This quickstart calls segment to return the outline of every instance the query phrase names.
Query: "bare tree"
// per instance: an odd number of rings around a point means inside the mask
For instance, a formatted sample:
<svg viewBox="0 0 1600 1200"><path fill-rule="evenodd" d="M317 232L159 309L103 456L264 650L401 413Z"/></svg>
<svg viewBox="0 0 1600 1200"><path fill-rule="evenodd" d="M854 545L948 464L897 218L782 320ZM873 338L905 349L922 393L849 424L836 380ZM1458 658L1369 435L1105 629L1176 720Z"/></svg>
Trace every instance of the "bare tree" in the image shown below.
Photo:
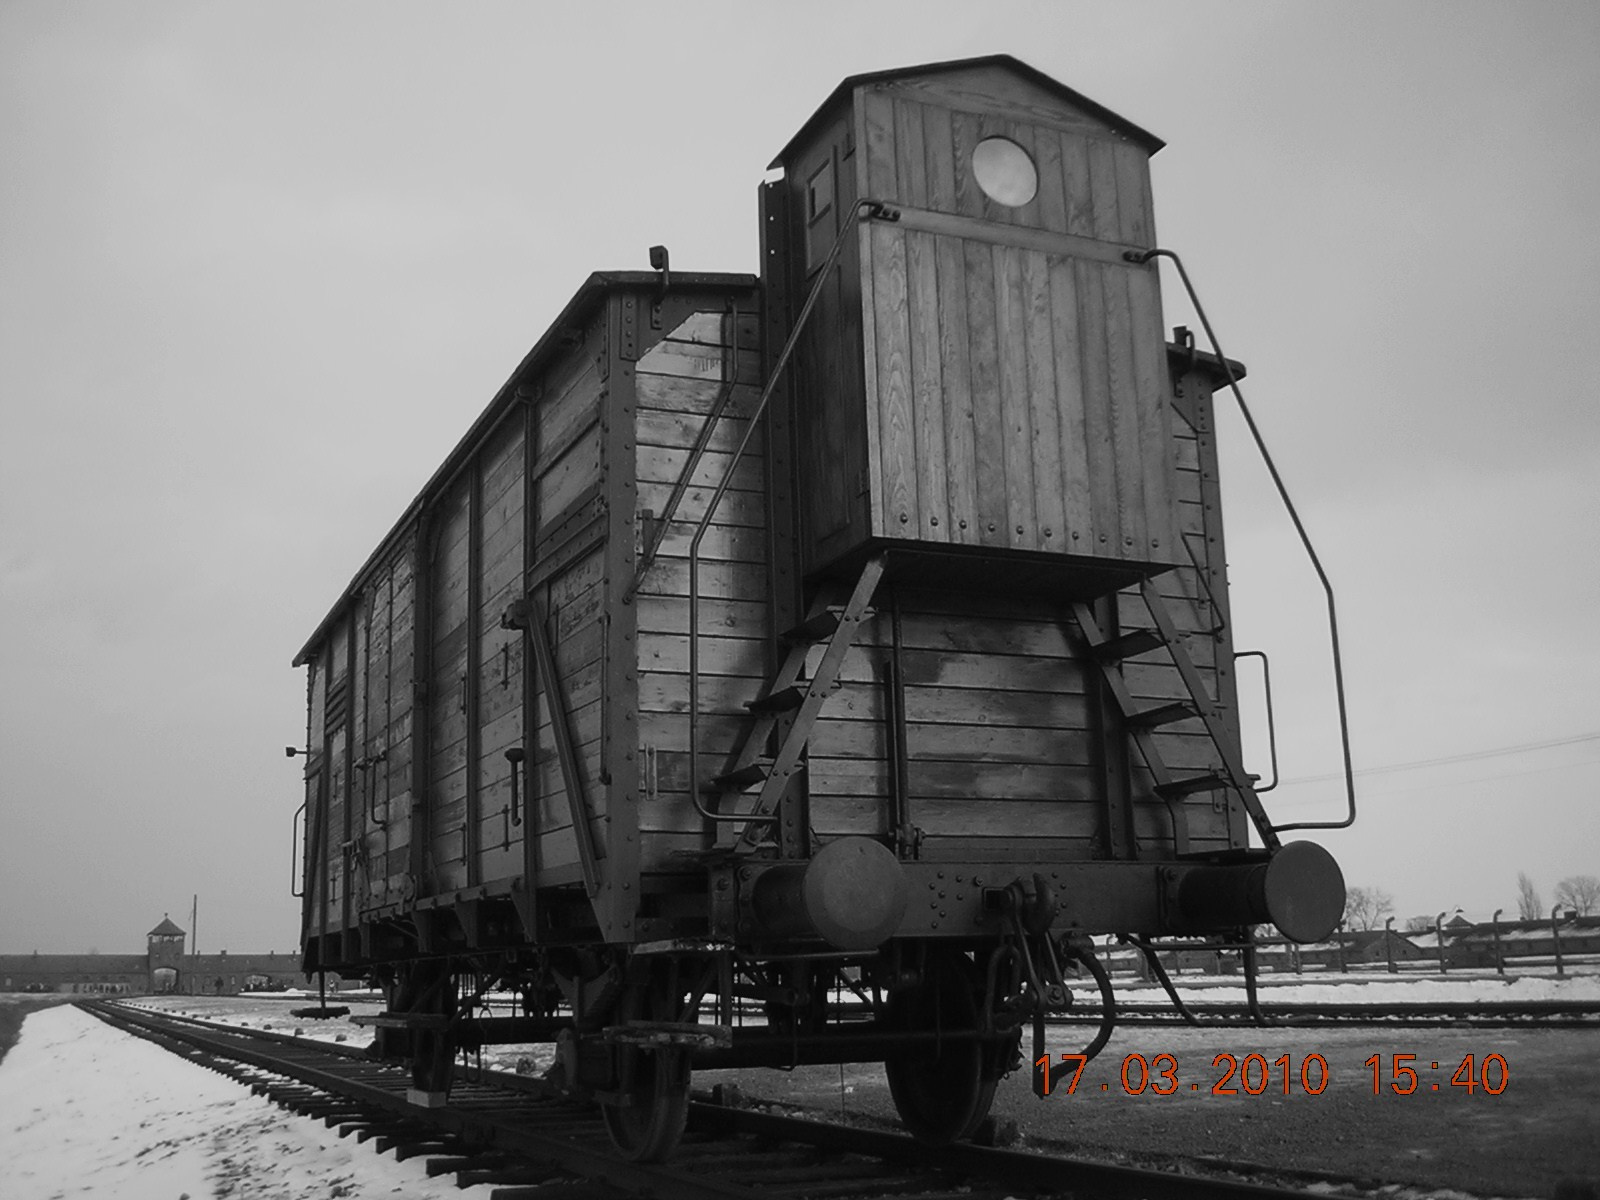
<svg viewBox="0 0 1600 1200"><path fill-rule="evenodd" d="M1352 887L1347 890L1345 917L1350 928L1361 930L1377 928L1386 916L1394 913L1393 898L1386 892L1377 888Z"/></svg>
<svg viewBox="0 0 1600 1200"><path fill-rule="evenodd" d="M1600 879L1589 874L1562 879L1556 886L1555 895L1556 904L1564 908L1575 910L1581 915L1589 915L1600 909Z"/></svg>
<svg viewBox="0 0 1600 1200"><path fill-rule="evenodd" d="M1410 917L1406 919L1404 928L1406 932L1411 933L1423 932L1433 929L1435 921L1433 917L1424 914Z"/></svg>
<svg viewBox="0 0 1600 1200"><path fill-rule="evenodd" d="M1543 914L1542 899L1532 881L1525 872L1518 872L1518 901L1519 919L1526 921L1539 919Z"/></svg>

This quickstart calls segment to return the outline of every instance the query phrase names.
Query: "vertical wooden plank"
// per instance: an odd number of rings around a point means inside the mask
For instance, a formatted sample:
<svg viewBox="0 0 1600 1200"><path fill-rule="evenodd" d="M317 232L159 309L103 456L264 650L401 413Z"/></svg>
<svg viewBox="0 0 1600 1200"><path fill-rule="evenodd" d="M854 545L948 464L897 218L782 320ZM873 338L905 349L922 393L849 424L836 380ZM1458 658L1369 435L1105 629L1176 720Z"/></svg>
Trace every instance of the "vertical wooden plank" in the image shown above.
<svg viewBox="0 0 1600 1200"><path fill-rule="evenodd" d="M837 317L841 332L833 358L833 381L823 400L830 452L826 464L840 495L841 527L849 529L849 541L881 531L887 517L876 511L875 501L884 494L881 488L881 409L875 273L873 260L874 222L862 219L851 238L852 245L840 253L838 289L825 285L838 298ZM862 374L859 385L852 387L852 359L855 346L861 346ZM865 423L864 439L859 439L853 428ZM854 278L855 288L846 285Z"/></svg>
<svg viewBox="0 0 1600 1200"><path fill-rule="evenodd" d="M963 241L965 275L971 400L974 417L977 512L977 542L986 545L1008 545L1004 439L1000 424L999 361L996 320L996 284L992 246L981 242Z"/></svg>
<svg viewBox="0 0 1600 1200"><path fill-rule="evenodd" d="M1142 149L1129 142L1113 143L1113 152L1120 237L1122 241L1142 247L1152 247L1154 243L1149 211L1145 205L1148 177L1148 157Z"/></svg>
<svg viewBox="0 0 1600 1200"><path fill-rule="evenodd" d="M1020 252L1023 296L1025 306L1026 380L1031 416L1030 446L1036 527L1029 542L1031 548L1061 552L1067 544L1061 453L1061 412L1057 400L1048 259L1041 252Z"/></svg>
<svg viewBox="0 0 1600 1200"><path fill-rule="evenodd" d="M538 764L542 751L541 730L545 722L541 711L542 695L547 684L534 661L524 638L526 664L523 676L521 745L525 754L522 770L522 862L528 898L523 920L535 922L538 914L534 903L540 870L541 802ZM528 599L527 575L536 565L535 549L541 516L537 502L538 490L533 468L544 446L543 428L538 408L539 388L537 384L519 384L518 394L524 405L524 426L522 460L523 513L522 518L523 569L517 584L517 598Z"/></svg>
<svg viewBox="0 0 1600 1200"><path fill-rule="evenodd" d="M1117 185L1114 143L1100 138L1088 139L1089 178L1092 210L1092 236L1113 242L1119 239L1121 230L1117 206Z"/></svg>
<svg viewBox="0 0 1600 1200"><path fill-rule="evenodd" d="M1145 235L1148 247L1157 247L1159 243L1155 219L1155 212L1148 155L1146 156L1141 174L1141 184L1142 188L1141 203L1145 218Z"/></svg>
<svg viewBox="0 0 1600 1200"><path fill-rule="evenodd" d="M950 111L941 107L927 106L922 109L922 115L928 206L936 211L956 212L957 171Z"/></svg>
<svg viewBox="0 0 1600 1200"><path fill-rule="evenodd" d="M480 824L482 799L480 782L482 682L481 678L483 538L484 534L483 460L481 452L468 467L468 483L466 588L467 600L463 687L466 719L465 835L466 878L468 887L482 882Z"/></svg>
<svg viewBox="0 0 1600 1200"><path fill-rule="evenodd" d="M417 515L413 536L412 596L414 607L411 668L413 696L409 734L410 753L412 768L410 781L411 813L409 824L409 874L420 889L428 860L429 817L428 796L431 773L431 735L435 722L433 706L428 700L426 690L432 675L432 643L434 620L433 599L436 567L429 550L433 542L436 512L424 511Z"/></svg>
<svg viewBox="0 0 1600 1200"><path fill-rule="evenodd" d="M1138 419L1139 399L1136 386L1131 321L1128 297L1128 269L1118 266L1099 266L1105 302L1108 373L1116 471L1119 536L1113 548L1113 557L1143 557L1148 545L1145 510L1143 451Z"/></svg>
<svg viewBox="0 0 1600 1200"><path fill-rule="evenodd" d="M951 541L975 545L978 541L977 463L975 437L975 418L971 388L965 257L961 240L942 236L935 238L935 256L937 270L940 380L942 385L947 495Z"/></svg>
<svg viewBox="0 0 1600 1200"><path fill-rule="evenodd" d="M910 206L926 209L928 200L928 185L923 133L922 106L905 100L898 99L893 101L895 167L897 182L896 200Z"/></svg>
<svg viewBox="0 0 1600 1200"><path fill-rule="evenodd" d="M601 730L593 801L595 852L604 859L605 903L595 905L607 940L631 940L636 934L636 920L642 889L639 878L639 801L637 764L637 608L627 596L639 541L636 506L638 451L636 440L637 376L621 354L622 337L611 338L612 378L601 467L609 518L602 560L598 618L602 640ZM618 331L636 316L644 329L647 298L643 293L611 302ZM729 337L728 321L718 316L719 343ZM725 370L736 379L738 363L727 360Z"/></svg>
<svg viewBox="0 0 1600 1200"><path fill-rule="evenodd" d="M1062 137L1055 129L1042 128L1037 131L1034 141L1035 164L1038 172L1037 220L1039 227L1052 232L1063 233L1068 232L1067 215L1067 200L1063 172Z"/></svg>
<svg viewBox="0 0 1600 1200"><path fill-rule="evenodd" d="M942 381L938 283L935 238L928 233L907 232L904 236L909 300L911 386L915 436L917 503L920 524L912 531L920 540L950 541L950 515L947 495L945 434L947 418Z"/></svg>
<svg viewBox="0 0 1600 1200"><path fill-rule="evenodd" d="M917 509L917 470L909 371L910 329L907 308L907 272L905 234L895 226L874 222L870 228L877 372L878 450L883 490L874 494L881 496L885 511L874 514L875 532L883 536L914 536L922 524Z"/></svg>
<svg viewBox="0 0 1600 1200"><path fill-rule="evenodd" d="M986 198L978 185L972 169L972 153L981 137L979 117L959 112L951 114L953 170L955 183L954 210L959 214L977 218L985 217Z"/></svg>
<svg viewBox="0 0 1600 1200"><path fill-rule="evenodd" d="M1077 274L1072 260L1056 258L1049 261L1050 304L1053 335L1055 394L1059 419L1060 454L1065 531L1063 549L1070 553L1088 553L1092 549L1094 520L1090 481L1083 354L1078 297Z"/></svg>
<svg viewBox="0 0 1600 1200"><path fill-rule="evenodd" d="M1037 177L1039 164L1034 127L1017 121L1007 121L997 132L1019 145L1027 154L1034 166ZM1037 185L1033 197L1023 205L1008 207L996 205L1008 214L1007 219L1010 223L1031 228L1038 228L1042 226L1039 189ZM1055 141L1050 131L1045 131L1045 141Z"/></svg>
<svg viewBox="0 0 1600 1200"><path fill-rule="evenodd" d="M1033 547L1035 534L1034 483L1032 464L1032 408L1029 400L1026 331L1026 306L1019 249L996 245L992 250L995 278L996 312L995 316L996 338L999 354L999 406L994 415L1003 448L1006 528L1002 542L1013 547Z"/></svg>
<svg viewBox="0 0 1600 1200"><path fill-rule="evenodd" d="M1114 555L1120 537L1119 532L1115 445L1113 437L1104 291L1100 266L1080 259L1074 263L1077 287L1077 303L1083 368L1085 440L1092 518L1082 553L1103 556Z"/></svg>
<svg viewBox="0 0 1600 1200"><path fill-rule="evenodd" d="M1122 270L1128 291L1139 440L1139 459L1144 467L1143 489L1146 517L1145 550L1149 558L1181 561L1172 514L1175 507L1174 481L1175 467L1165 350L1161 333L1161 318L1157 270L1153 264Z"/></svg>
<svg viewBox="0 0 1600 1200"><path fill-rule="evenodd" d="M1089 138L1063 132L1060 136L1064 195L1066 207L1066 229L1068 233L1080 236L1095 236L1094 205L1090 175Z"/></svg>
<svg viewBox="0 0 1600 1200"><path fill-rule="evenodd" d="M892 200L901 199L896 172L895 119L893 102L887 94L869 86L857 90L861 118L864 123L864 146L867 181L866 195L875 199Z"/></svg>

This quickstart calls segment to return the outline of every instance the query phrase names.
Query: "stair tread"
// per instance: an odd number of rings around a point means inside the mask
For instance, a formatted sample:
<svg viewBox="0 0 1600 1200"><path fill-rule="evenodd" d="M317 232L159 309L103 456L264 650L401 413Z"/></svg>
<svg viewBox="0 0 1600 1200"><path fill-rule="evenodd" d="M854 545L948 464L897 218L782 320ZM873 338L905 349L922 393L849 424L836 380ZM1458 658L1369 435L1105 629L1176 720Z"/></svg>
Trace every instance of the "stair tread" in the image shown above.
<svg viewBox="0 0 1600 1200"><path fill-rule="evenodd" d="M704 790L714 792L742 790L765 780L768 775L768 765L757 761L737 770L713 777L706 785Z"/></svg>
<svg viewBox="0 0 1600 1200"><path fill-rule="evenodd" d="M798 625L784 632L779 637L788 644L806 644L819 642L831 636L839 628L839 609L828 608L810 617Z"/></svg>
<svg viewBox="0 0 1600 1200"><path fill-rule="evenodd" d="M800 707L805 697L805 690L797 685L791 685L745 705L751 712L759 715L790 711Z"/></svg>
<svg viewBox="0 0 1600 1200"><path fill-rule="evenodd" d="M1186 701L1177 701L1154 706L1127 714L1128 723L1131 727L1148 729L1199 716L1199 709L1193 703Z"/></svg>
<svg viewBox="0 0 1600 1200"><path fill-rule="evenodd" d="M1158 649L1166 644L1158 630L1136 629L1108 639L1092 647L1090 652L1100 661L1117 661Z"/></svg>
<svg viewBox="0 0 1600 1200"><path fill-rule="evenodd" d="M1208 773L1174 780L1156 785L1154 789L1157 794L1168 799L1181 797L1197 792L1234 787L1233 781L1226 775L1219 773Z"/></svg>

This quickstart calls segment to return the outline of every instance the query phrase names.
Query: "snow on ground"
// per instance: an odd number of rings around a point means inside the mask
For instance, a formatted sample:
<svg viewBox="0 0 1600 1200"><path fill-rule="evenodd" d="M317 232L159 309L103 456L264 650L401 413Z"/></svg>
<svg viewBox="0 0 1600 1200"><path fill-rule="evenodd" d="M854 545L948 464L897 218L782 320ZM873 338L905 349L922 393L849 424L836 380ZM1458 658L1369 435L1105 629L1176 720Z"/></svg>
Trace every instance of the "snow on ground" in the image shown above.
<svg viewBox="0 0 1600 1200"><path fill-rule="evenodd" d="M408 1200L487 1199L489 1187L455 1188L452 1177L427 1178L421 1158L400 1163L315 1121L288 1113L230 1080L111 1027L77 1008L62 1005L29 1014L18 1043L0 1064L0 1193L7 1200L65 1200L76 1197L106 1197L118 1200L329 1200L403 1196Z"/></svg>

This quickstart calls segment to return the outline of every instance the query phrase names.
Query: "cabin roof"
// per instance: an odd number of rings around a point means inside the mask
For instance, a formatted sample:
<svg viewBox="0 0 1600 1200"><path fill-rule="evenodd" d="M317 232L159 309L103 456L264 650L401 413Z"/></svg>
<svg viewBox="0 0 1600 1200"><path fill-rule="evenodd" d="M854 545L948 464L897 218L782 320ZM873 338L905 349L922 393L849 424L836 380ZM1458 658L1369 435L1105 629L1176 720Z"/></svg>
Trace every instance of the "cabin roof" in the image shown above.
<svg viewBox="0 0 1600 1200"><path fill-rule="evenodd" d="M833 107L844 99L858 86L985 66L998 66L1051 92L1064 101L1097 117L1141 145L1152 155L1165 145L1162 139L1041 71L1009 54L995 54L890 69L853 75L843 80L817 108L769 165L769 169L779 168L797 144L808 138Z"/></svg>
<svg viewBox="0 0 1600 1200"><path fill-rule="evenodd" d="M185 936L185 931L176 925L169 917L164 915L163 921L147 933L147 937L166 936Z"/></svg>

